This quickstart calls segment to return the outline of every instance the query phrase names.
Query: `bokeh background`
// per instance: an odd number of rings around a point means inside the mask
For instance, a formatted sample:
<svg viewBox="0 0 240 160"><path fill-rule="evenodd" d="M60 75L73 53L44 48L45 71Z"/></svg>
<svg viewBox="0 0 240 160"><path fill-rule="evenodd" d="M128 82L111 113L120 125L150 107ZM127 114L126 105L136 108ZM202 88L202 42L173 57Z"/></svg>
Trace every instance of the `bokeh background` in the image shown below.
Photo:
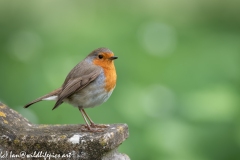
<svg viewBox="0 0 240 160"><path fill-rule="evenodd" d="M240 27L240 1L208 0L165 0L159 1L153 0L137 1L129 0L118 1L114 0L70 1L43 0L41 1L0 1L0 100L25 116L33 123L54 124L74 124L85 123L77 109L65 104L52 112L54 102L46 101L37 104L27 109L22 108L24 104L60 86L68 72L91 51L99 47L108 47L120 58L115 61L118 75L117 87L110 99L99 107L85 110L96 123L125 123L129 125L130 136L120 148L120 152L128 154L132 160L240 160Z"/></svg>

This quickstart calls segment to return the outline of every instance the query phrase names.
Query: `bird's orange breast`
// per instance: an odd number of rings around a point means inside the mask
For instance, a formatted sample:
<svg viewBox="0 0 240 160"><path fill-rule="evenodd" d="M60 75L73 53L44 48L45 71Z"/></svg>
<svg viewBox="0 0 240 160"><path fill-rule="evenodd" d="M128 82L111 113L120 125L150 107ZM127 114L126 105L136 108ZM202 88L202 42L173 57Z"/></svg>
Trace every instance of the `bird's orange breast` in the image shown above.
<svg viewBox="0 0 240 160"><path fill-rule="evenodd" d="M111 68L112 69L104 69L104 73L106 78L105 80L106 86L105 84L105 88L108 92L110 91L115 87L116 83L116 81L117 77L116 72L114 64Z"/></svg>
<svg viewBox="0 0 240 160"><path fill-rule="evenodd" d="M116 84L117 76L114 64L115 63L111 60L106 60L102 61L94 60L94 64L99 66L102 67L103 71L104 71L105 79L105 90L108 92L112 90L115 86Z"/></svg>

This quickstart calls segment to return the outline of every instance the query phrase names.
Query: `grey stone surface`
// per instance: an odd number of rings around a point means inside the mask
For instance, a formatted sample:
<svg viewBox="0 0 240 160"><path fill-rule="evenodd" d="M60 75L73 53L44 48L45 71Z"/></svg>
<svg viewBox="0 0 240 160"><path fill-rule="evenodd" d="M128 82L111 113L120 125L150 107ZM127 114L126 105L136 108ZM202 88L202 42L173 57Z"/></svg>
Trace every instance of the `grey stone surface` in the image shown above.
<svg viewBox="0 0 240 160"><path fill-rule="evenodd" d="M112 124L102 132L81 132L80 127L82 125L39 125L33 124L23 117L18 113L0 102L0 159L45 159L69 159L92 160L129 160L128 156L117 151L118 146L129 136L128 130L128 126L125 124Z"/></svg>
<svg viewBox="0 0 240 160"><path fill-rule="evenodd" d="M130 159L126 154L120 153L116 150L118 149L114 149L112 150L105 155L104 156L102 159L103 160L130 160Z"/></svg>

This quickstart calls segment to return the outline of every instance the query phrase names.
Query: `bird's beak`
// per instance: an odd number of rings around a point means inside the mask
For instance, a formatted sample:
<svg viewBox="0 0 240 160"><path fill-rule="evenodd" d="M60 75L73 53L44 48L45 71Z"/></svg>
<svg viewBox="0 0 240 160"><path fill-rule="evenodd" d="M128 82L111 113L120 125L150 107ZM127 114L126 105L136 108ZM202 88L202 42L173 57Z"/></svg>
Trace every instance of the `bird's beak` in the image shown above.
<svg viewBox="0 0 240 160"><path fill-rule="evenodd" d="M114 60L118 58L117 56L113 56L108 59L113 60Z"/></svg>

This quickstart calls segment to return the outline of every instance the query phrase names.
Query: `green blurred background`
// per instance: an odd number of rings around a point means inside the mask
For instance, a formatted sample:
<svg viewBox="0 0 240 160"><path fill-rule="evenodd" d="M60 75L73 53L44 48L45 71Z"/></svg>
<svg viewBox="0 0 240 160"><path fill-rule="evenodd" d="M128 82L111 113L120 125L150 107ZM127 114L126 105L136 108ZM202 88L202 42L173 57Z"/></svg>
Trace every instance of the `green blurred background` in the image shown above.
<svg viewBox="0 0 240 160"><path fill-rule="evenodd" d="M130 138L120 146L120 151L129 155L132 160L236 160L240 159L240 43L240 1L206 0L166 0L158 1L154 0L136 1L97 0L93 1L43 1L0 1L0 100L25 116L33 123L56 124L75 124L84 123L81 115L76 108L66 104L55 110L51 110L55 102L45 101L37 104L28 109L22 109L24 104L60 86L68 72L91 51L99 47L108 47L120 58L115 61L118 77L117 86L110 99L99 107L85 110L96 123L125 123L129 124Z"/></svg>

